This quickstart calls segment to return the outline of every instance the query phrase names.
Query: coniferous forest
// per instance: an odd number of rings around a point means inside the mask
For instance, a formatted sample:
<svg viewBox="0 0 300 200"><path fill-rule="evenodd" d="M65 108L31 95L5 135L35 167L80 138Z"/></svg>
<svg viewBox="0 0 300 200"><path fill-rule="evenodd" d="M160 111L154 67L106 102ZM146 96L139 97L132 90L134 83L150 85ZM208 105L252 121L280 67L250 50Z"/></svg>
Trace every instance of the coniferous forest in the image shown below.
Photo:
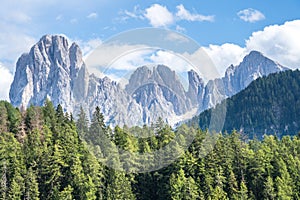
<svg viewBox="0 0 300 200"><path fill-rule="evenodd" d="M300 129L300 79L300 72L298 69L293 71L289 70L278 73L271 74L266 77L259 78L252 82L248 87L232 97L227 99L217 106L221 107L226 105L226 116L223 131L231 132L235 129L240 130L250 138L257 138L261 140L265 134L281 137L285 135L296 135ZM214 109L210 109L203 112L198 116L191 120L191 123L200 124L201 129L205 129L209 127L211 113Z"/></svg>
<svg viewBox="0 0 300 200"><path fill-rule="evenodd" d="M245 140L236 130L229 134L217 135L214 149L204 156L200 145L208 132L184 125L174 130L160 120L151 127L116 127L112 129L105 126L102 115L97 107L89 124L83 109L75 121L72 115L63 112L61 105L56 108L48 100L43 107L36 107L32 106L26 110L18 110L5 101L0 101L0 199L60 199L64 200L73 199L191 199L291 199L300 199L300 136L285 136L279 139L274 136L265 136L262 141L254 140ZM121 149L131 152L151 152L165 146L173 140L175 136L182 133L178 130L195 133L195 137L192 143L175 162L158 170L141 173L127 173L109 168L100 161L95 154L105 154L97 143L101 143L94 134L104 134ZM137 133L154 133L151 137L138 138L133 135ZM150 158L143 162L154 163L156 158ZM92 143L96 150L91 150ZM169 151L175 152L176 148Z"/></svg>

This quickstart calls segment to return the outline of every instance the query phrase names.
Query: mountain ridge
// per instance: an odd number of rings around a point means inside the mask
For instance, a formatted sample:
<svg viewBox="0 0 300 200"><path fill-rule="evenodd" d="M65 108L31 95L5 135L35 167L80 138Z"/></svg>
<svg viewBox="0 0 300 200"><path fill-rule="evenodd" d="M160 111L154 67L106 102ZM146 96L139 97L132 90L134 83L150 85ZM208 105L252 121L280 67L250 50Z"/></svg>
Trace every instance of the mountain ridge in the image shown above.
<svg viewBox="0 0 300 200"><path fill-rule="evenodd" d="M107 77L99 78L89 72L83 60L80 48L75 42L70 45L65 37L57 35L45 35L31 48L29 53L21 55L17 63L15 77L10 89L10 99L12 104L17 107L27 107L31 104L41 106L46 99L50 99L56 107L59 103L67 111L76 115L82 106L90 118L96 106L99 106L106 119L106 124L117 125L126 125L130 126L147 124L149 125L154 122L160 117L165 121L172 121L176 124L180 118L193 110L198 110L191 115L199 113L206 109L213 107L223 99L236 93L256 78L274 72L285 70L282 66L267 58L258 52L252 52L237 66L232 66L231 74L229 66L224 77L213 80L211 80L205 85L203 79L193 70L187 72L189 85L187 91L183 87L176 72L170 68L164 65L158 65L150 69L146 66L139 67L133 72L125 89L121 88L118 84ZM243 77L251 77L245 83ZM256 57L254 61L249 57ZM248 57L250 61L246 61Z"/></svg>
<svg viewBox="0 0 300 200"><path fill-rule="evenodd" d="M252 82L249 86L235 95L223 101L215 107L227 105L226 116L224 124L223 131L230 132L237 130L251 139L255 138L262 139L264 134L271 135L275 134L279 137L286 135L296 135L300 130L300 123L299 119L300 111L300 72L298 69L294 71L288 70L278 73L274 73L267 76L261 77ZM211 114L215 108L210 109L205 111L198 116L193 118L188 124L198 124L203 129L208 128L210 121Z"/></svg>

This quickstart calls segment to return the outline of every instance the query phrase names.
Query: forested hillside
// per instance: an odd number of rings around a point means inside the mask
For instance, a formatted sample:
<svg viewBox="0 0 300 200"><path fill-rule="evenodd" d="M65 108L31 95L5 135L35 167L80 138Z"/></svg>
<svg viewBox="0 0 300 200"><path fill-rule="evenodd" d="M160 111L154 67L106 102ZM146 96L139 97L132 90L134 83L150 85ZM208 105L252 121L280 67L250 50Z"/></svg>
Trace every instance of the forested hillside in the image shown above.
<svg viewBox="0 0 300 200"><path fill-rule="evenodd" d="M283 199L300 199L300 138L286 136L281 139L273 136L267 136L261 141L256 140L245 142L236 131L227 135L218 135L213 150L203 157L202 141L208 133L199 129L189 128L184 125L175 130L160 121L150 127L117 127L112 130L104 125L103 116L96 107L91 123L87 122L83 110L78 117L78 121L74 121L71 115L63 112L61 106L54 108L51 102L47 101L44 107L31 107L26 110L19 110L12 107L9 103L2 101L0 107L0 199L60 199L64 200L73 199L184 199ZM127 173L109 168L102 164L92 152L104 153L99 145L101 141L97 139L99 134L104 134L121 149L130 152L150 153L165 146L177 136L183 133L177 130L183 130L196 132L194 141L180 158L170 165L159 170L143 173ZM134 137L138 133L154 133L148 138ZM90 144L100 147L97 151L89 151L91 148ZM156 158L144 161L150 164L157 162Z"/></svg>
<svg viewBox="0 0 300 200"><path fill-rule="evenodd" d="M266 77L259 78L251 83L247 88L234 96L221 103L227 105L226 116L223 131L232 132L234 129L239 131L249 138L255 138L262 139L264 134L272 135L276 135L277 137L281 137L285 135L296 135L300 130L300 71L298 70L293 71L289 70L283 72L272 74ZM205 129L209 126L212 109L202 112L198 117L196 117L189 123L199 124L202 129Z"/></svg>

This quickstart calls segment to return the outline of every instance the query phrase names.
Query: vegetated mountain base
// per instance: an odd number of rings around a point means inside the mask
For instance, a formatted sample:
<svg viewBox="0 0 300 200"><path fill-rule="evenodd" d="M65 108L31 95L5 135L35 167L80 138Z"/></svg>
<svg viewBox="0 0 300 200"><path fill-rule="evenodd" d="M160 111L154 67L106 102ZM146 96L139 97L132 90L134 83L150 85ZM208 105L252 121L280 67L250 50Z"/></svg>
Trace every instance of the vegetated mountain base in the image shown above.
<svg viewBox="0 0 300 200"><path fill-rule="evenodd" d="M293 71L289 70L283 72L272 74L266 77L259 78L251 83L248 87L232 97L227 99L221 103L226 104L227 110L223 131L232 132L234 129L237 130L250 139L255 138L262 139L265 134L281 137L285 135L296 135L300 130L300 71L298 70ZM202 129L208 128L210 121L211 112L213 112L213 108L202 113L189 122L191 124L199 124Z"/></svg>
<svg viewBox="0 0 300 200"><path fill-rule="evenodd" d="M91 140L98 141L95 133L104 134L123 151L145 153L150 153L170 143L179 131L173 130L160 120L152 127L135 128L117 127L113 130L105 126L99 107L95 110L91 124L88 124L84 112L80 112L76 123L73 117L63 111L61 106L54 108L51 102L47 101L44 107L33 107L20 111L7 102L0 101L0 199L76 199L80 200L87 199L189 199L299 199L300 193L300 138L285 136L280 140L273 136L266 136L262 141L252 140L245 143L237 132L227 135L218 135L213 150L203 157L202 141L208 133L185 125L178 128L196 132L195 138L193 142L180 158L170 165L159 170L145 173L126 173L108 168L94 156L93 151L89 151ZM153 132L152 136L145 138L138 138L133 136L139 131L145 133ZM150 164L156 162L158 158L150 157L145 162ZM98 153L105 154L99 145ZM177 148L166 151L176 152ZM132 158L129 162L136 162ZM86 142L81 139L85 138Z"/></svg>

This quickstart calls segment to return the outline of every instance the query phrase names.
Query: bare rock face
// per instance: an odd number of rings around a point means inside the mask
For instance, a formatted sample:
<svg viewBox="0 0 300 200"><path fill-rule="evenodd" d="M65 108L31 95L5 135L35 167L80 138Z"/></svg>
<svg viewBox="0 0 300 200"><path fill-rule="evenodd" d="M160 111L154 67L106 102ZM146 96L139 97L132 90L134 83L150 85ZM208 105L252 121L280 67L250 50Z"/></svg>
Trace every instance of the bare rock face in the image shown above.
<svg viewBox="0 0 300 200"><path fill-rule="evenodd" d="M79 47L76 43L69 45L67 40L64 36L50 35L45 35L31 48L30 52L22 55L17 62L14 80L11 86L9 95L11 103L17 107L34 105L42 106L47 98L52 101L55 106L59 104L63 107L65 111L73 113L75 117L82 106L90 118L96 106L100 107L102 113L104 114L106 123L113 126L118 125L126 125L130 126L147 124L149 125L154 122L160 117L164 120L172 125L183 119L180 117L189 113L188 118L206 109L212 107L225 98L233 95L245 88L254 80L259 77L287 69L265 57L260 53L255 51L250 53L238 66L229 66L224 77L219 79L211 80L205 85L203 81L197 73L192 70L188 72L188 76L189 84L186 92L177 74L168 67L163 65L152 66L151 68L145 66L137 68L130 77L129 82L124 89L117 83L106 77L100 78L89 74L82 57L82 53ZM195 109L197 112L190 112Z"/></svg>
<svg viewBox="0 0 300 200"><path fill-rule="evenodd" d="M23 54L17 62L15 77L10 90L10 97L11 103L15 106L23 106L27 107L31 104L36 105L42 105L47 98L51 100L56 105L61 104L64 109L72 113L73 109L72 102L83 100L87 87L85 79L88 79L87 72L83 62L81 52L79 48L76 44L72 44L70 48L67 39L61 36L53 36L47 35L42 37L38 43L33 46L28 54ZM82 95L77 95L78 92Z"/></svg>
<svg viewBox="0 0 300 200"><path fill-rule="evenodd" d="M218 78L212 81L213 82L209 81L205 88L205 92L202 109L203 110L214 106L222 100L226 98L234 95L244 89L253 81L260 77L269 75L269 74L278 72L289 69L284 67L272 60L266 57L261 53L257 51L251 51L248 55L244 57L243 61L237 66L232 65L228 67L223 78Z"/></svg>
<svg viewBox="0 0 300 200"><path fill-rule="evenodd" d="M188 73L189 86L188 90L187 95L190 99L193 106L195 105L197 106L199 110L201 110L202 102L204 97L205 87L205 86L204 82L200 77L194 70L190 70Z"/></svg>

